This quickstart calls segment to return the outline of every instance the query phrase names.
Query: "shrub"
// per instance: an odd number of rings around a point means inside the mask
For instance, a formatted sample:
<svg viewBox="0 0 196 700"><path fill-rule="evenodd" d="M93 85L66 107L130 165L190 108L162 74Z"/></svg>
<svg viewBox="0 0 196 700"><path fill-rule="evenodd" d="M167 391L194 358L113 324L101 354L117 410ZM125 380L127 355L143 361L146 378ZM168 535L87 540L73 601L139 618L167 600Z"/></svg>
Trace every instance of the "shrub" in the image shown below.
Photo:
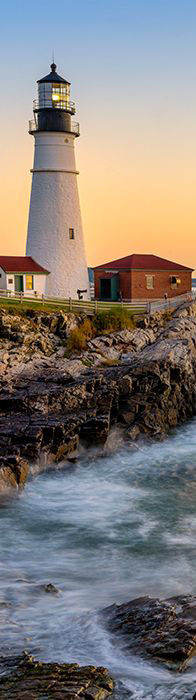
<svg viewBox="0 0 196 700"><path fill-rule="evenodd" d="M68 338L67 343L67 351L71 353L71 352L84 350L87 346L87 342L92 338L93 332L91 321L89 319L85 319L76 329L72 330Z"/></svg>
<svg viewBox="0 0 196 700"><path fill-rule="evenodd" d="M130 329L135 327L134 317L131 313L125 309L121 308L115 308L105 312L106 311L96 313L93 318L93 326L96 333L101 333L106 330L109 333L124 329Z"/></svg>

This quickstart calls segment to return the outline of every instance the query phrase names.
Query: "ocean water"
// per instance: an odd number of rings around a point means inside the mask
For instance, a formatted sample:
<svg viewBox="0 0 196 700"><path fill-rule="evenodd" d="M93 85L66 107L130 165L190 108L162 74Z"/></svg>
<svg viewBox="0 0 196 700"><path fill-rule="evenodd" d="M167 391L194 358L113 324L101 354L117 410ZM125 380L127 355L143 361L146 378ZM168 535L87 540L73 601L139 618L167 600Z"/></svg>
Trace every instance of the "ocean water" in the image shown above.
<svg viewBox="0 0 196 700"><path fill-rule="evenodd" d="M76 661L82 664L106 665L117 682L115 699L191 700L196 688L196 663L194 659L185 674L175 675L159 665L122 653L118 639L111 638L99 621L98 610L114 602L119 603L144 594L163 597L184 593L196 593L196 421L192 421L161 443L143 445L136 450L120 445L116 451L101 457L94 453L85 453L77 464L49 470L30 479L21 496L0 504L0 637L1 653L15 653L24 649L29 650L42 660ZM43 587L52 582L58 589L58 594L47 593Z"/></svg>

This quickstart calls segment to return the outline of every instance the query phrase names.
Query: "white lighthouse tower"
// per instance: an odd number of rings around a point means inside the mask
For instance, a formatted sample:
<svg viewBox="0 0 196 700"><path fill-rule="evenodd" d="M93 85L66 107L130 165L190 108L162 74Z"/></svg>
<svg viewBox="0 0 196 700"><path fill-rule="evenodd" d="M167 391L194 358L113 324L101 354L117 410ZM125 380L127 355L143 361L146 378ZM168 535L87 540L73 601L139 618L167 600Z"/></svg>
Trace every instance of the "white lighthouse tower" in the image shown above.
<svg viewBox="0 0 196 700"><path fill-rule="evenodd" d="M46 295L77 298L80 291L84 291L83 298L89 298L89 283L84 244L77 181L77 174L74 147L75 139L79 134L79 123L73 123L71 117L75 112L75 105L70 100L70 83L56 73L56 65L52 62L50 74L38 81L38 101L33 102L34 119L30 122L29 133L33 135L35 140L35 149L28 228L26 254L30 256L51 273L47 276L46 289Z"/></svg>

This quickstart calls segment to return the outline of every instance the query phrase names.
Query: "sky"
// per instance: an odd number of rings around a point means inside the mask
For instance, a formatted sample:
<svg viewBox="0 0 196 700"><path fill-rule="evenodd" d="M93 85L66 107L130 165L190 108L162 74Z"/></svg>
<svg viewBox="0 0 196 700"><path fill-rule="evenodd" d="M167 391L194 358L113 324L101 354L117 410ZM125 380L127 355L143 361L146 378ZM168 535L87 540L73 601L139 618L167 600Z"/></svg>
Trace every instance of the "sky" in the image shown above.
<svg viewBox="0 0 196 700"><path fill-rule="evenodd" d="M196 0L57 0L35 0L31 3L18 0L0 0L1 124L1 168L0 201L1 224L0 247L1 254L24 255L25 249L30 195L34 140L28 133L28 121L32 116L32 102L36 95L36 80L49 72L53 48L58 72L71 82L71 94L77 108L76 119L80 122L81 136L76 141L77 165L80 173L78 182L88 265L91 266L133 253L154 253L196 269Z"/></svg>

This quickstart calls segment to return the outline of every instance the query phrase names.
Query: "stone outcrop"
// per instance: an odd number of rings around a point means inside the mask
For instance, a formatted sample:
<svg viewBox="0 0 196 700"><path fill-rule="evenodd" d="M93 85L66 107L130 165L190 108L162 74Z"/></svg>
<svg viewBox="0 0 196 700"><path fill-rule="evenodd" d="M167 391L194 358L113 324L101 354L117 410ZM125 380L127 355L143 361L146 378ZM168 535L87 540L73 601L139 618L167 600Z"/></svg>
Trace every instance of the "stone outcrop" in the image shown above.
<svg viewBox="0 0 196 700"><path fill-rule="evenodd" d="M0 457L0 495L8 492L12 490L15 490L23 488L29 471L29 467L27 461L19 457L12 456L7 458Z"/></svg>
<svg viewBox="0 0 196 700"><path fill-rule="evenodd" d="M37 700L42 698L45 700L77 700L78 697L82 700L105 700L111 696L114 688L114 683L106 669L102 667L98 668L91 666L81 667L76 663L66 663L62 664L52 663L44 663L34 660L34 658L25 652L21 657L9 658L5 660L1 658L0 663L0 671L4 673L0 678L0 696L1 700Z"/></svg>
<svg viewBox="0 0 196 700"><path fill-rule="evenodd" d="M17 318L1 312L3 330L0 334L0 349L3 371L0 375L0 448L2 456L17 455L34 463L59 462L76 457L79 443L89 446L106 443L111 426L119 426L126 439L134 443L142 436L160 439L172 428L196 415L196 321L189 308L178 312L165 325L159 314L140 322L146 327L122 331L90 340L87 351L69 359L64 356L66 348L66 338L71 323L77 322L60 312L43 316L38 314L31 319L24 319L24 325L29 323L27 334L20 319L20 328L16 327L19 322ZM118 361L107 367L103 366L103 352L114 350L118 355ZM42 339L53 348L47 353L40 345ZM27 335L31 334L31 343L26 343ZM21 342L21 334L25 335ZM18 332L19 340L15 339Z"/></svg>
<svg viewBox="0 0 196 700"><path fill-rule="evenodd" d="M154 599L147 596L119 605L113 605L103 611L102 617L109 630L118 637L124 650L131 653L137 653L141 655L163 663L174 670L180 671L184 671L196 651L196 597L190 595L188 596L178 596L165 600Z"/></svg>

